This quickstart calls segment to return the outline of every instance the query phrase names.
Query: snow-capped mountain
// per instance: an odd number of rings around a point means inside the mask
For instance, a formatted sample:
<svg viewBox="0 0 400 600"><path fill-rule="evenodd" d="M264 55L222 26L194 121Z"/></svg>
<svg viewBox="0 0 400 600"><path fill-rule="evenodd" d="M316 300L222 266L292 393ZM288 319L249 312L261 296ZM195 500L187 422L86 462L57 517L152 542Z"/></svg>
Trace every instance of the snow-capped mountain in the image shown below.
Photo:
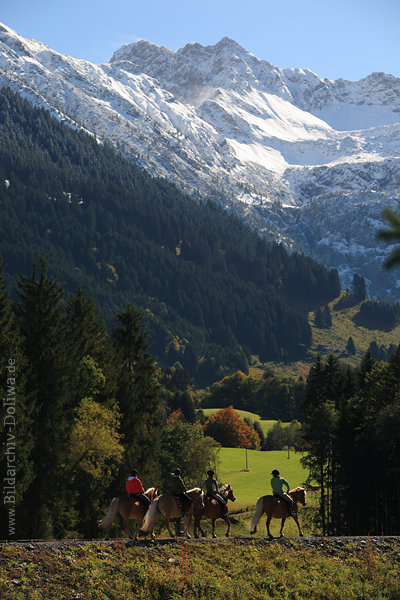
<svg viewBox="0 0 400 600"><path fill-rule="evenodd" d="M400 211L400 78L377 72L357 82L322 79L310 71L301 69L281 69L252 55L231 39L225 38L213 46L189 44L176 52L144 41L126 45L116 52L108 64L98 65L57 53L38 41L25 39L7 27L0 25L0 85L7 85L71 124L88 130L100 140L109 140L116 148L154 174L167 178L192 195L211 197L237 213L266 236L284 242L287 246L307 253L329 266L338 268L346 287L355 272L363 274L374 295L400 297L400 280L395 272L385 273L382 264L391 249L376 240L376 231L383 226L381 212L386 205Z"/></svg>

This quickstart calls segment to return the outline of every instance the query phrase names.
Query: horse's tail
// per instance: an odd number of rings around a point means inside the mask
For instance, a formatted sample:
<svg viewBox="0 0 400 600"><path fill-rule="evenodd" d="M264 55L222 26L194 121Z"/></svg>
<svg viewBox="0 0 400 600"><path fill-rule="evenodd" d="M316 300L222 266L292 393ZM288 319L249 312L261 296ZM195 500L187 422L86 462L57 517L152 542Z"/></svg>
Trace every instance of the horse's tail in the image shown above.
<svg viewBox="0 0 400 600"><path fill-rule="evenodd" d="M111 525L115 518L118 512L119 498L115 498L114 497L111 503L107 514L98 524L100 527L107 528Z"/></svg>
<svg viewBox="0 0 400 600"><path fill-rule="evenodd" d="M144 518L141 528L142 531L152 531L154 527L160 513L158 506L159 498L156 498L151 505Z"/></svg>
<svg viewBox="0 0 400 600"><path fill-rule="evenodd" d="M256 505L256 509L254 514L253 515L249 528L253 531L257 525L263 513L263 497L260 497L257 502Z"/></svg>

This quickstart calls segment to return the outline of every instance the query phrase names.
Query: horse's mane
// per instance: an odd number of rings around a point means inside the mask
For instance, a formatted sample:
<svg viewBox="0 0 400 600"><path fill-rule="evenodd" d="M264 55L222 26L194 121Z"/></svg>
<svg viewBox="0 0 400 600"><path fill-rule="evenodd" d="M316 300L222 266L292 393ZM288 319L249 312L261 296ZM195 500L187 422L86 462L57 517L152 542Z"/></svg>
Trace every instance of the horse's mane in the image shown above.
<svg viewBox="0 0 400 600"><path fill-rule="evenodd" d="M294 489L289 491L289 494L300 491L305 491L305 488L301 487L296 487L298 488L294 488Z"/></svg>
<svg viewBox="0 0 400 600"><path fill-rule="evenodd" d="M228 484L223 484L219 490L219 492L220 494L225 492L226 490L230 488L230 485Z"/></svg>

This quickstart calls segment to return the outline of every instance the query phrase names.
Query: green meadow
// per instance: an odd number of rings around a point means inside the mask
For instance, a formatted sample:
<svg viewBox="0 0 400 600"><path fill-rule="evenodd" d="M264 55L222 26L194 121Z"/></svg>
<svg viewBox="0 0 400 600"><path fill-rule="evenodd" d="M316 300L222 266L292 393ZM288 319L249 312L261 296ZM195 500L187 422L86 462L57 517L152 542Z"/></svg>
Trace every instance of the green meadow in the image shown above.
<svg viewBox="0 0 400 600"><path fill-rule="evenodd" d="M230 448L222 447L219 451L215 470L219 485L230 483L236 497L235 503L230 503L229 507L230 513L248 513L238 516L231 530L231 535L243 535L248 534L248 526L257 501L259 497L271 493L270 483L272 469L278 469L283 477L287 480L291 489L300 486L304 487L308 476L308 471L304 469L300 461L304 453L289 451L267 451L247 450L243 448ZM249 412L235 409L242 419L247 418L252 421L258 421L266 435L277 421L260 419L259 415ZM291 536L298 536L298 530L293 520L289 519L285 525L285 534ZM224 535L227 526L221 521L217 521L217 536ZM280 525L280 520L272 519L271 530L273 535L277 535ZM203 409L206 418L216 413L220 409L215 408ZM317 498L313 494L307 498L312 511L317 502ZM259 527L259 535L266 536L264 516ZM304 528L303 523L309 518L301 519L303 530L309 533L310 529L308 525ZM285 426L289 423L281 423ZM209 528L205 527L207 533Z"/></svg>
<svg viewBox="0 0 400 600"><path fill-rule="evenodd" d="M248 450L241 448L220 448L216 473L220 484L229 483L233 489L237 499L233 508L233 504L231 510L241 510L252 509L260 496L272 493L270 483L272 469L278 469L283 477L287 480L292 489L299 486L303 486L308 474L307 470L301 465L300 460L303 455L302 453L289 452L289 459L287 451L266 451Z"/></svg>
<svg viewBox="0 0 400 600"><path fill-rule="evenodd" d="M216 471L216 475L220 484L229 483L233 489L236 499L234 503L229 502L229 512L236 515L231 530L231 536L238 536L249 535L249 525L258 497L271 493L271 472L275 467L288 482L291 489L300 486L304 487L308 474L307 470L302 467L300 460L304 453L289 452L289 459L287 451L264 451L248 450L241 448L220 448ZM317 493L308 493L307 500L308 508L300 508L299 519L305 535L318 533L312 523L312 515L318 502ZM284 532L286 536L297 537L299 532L293 519L288 519L285 524ZM259 523L256 537L266 537L265 514ZM278 536L281 520L273 519L271 523L271 531L274 536ZM225 522L218 520L216 531L218 537L225 535L226 529ZM208 536L210 535L210 528L208 522L202 526Z"/></svg>

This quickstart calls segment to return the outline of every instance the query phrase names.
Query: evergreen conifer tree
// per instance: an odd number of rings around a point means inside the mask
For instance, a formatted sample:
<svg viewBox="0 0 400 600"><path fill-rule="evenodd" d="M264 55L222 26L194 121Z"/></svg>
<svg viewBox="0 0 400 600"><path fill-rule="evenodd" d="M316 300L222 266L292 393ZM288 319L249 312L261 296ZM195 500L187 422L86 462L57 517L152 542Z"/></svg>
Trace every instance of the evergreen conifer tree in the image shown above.
<svg viewBox="0 0 400 600"><path fill-rule="evenodd" d="M125 451L125 469L121 475L121 479L126 475L126 471L132 468L138 469L143 477L158 477L157 458L160 429L164 423L164 409L159 396L160 387L157 378L155 361L149 352L149 344L148 335L144 328L142 314L133 304L129 303L125 310L120 310L116 317L116 325L113 332L114 346L119 366L119 374L117 394L117 399L122 416L121 429Z"/></svg>
<svg viewBox="0 0 400 600"><path fill-rule="evenodd" d="M324 309L323 307L322 315L324 327L328 329L332 327L332 320L331 313L330 309L328 305L325 305Z"/></svg>
<svg viewBox="0 0 400 600"><path fill-rule="evenodd" d="M356 352L355 344L353 339L350 335L347 341L346 348L347 353L351 355L354 355Z"/></svg>
<svg viewBox="0 0 400 600"><path fill-rule="evenodd" d="M365 300L366 296L366 286L364 278L356 273L353 277L352 292L354 299L358 302Z"/></svg>
<svg viewBox="0 0 400 600"><path fill-rule="evenodd" d="M104 322L94 298L90 296L82 287L78 287L75 294L71 294L66 301L66 316L68 332L74 352L74 358L76 362L76 376L74 380L77 387L74 391L75 403L76 407L84 396L89 394L82 388L85 375L85 360L93 359L100 368L105 378L104 387L98 399L109 405L113 403L116 391L115 364L113 347Z"/></svg>
<svg viewBox="0 0 400 600"><path fill-rule="evenodd" d="M24 353L28 361L26 373L29 381L29 392L32 399L34 419L32 430L34 445L31 455L34 472L34 478L26 494L35 501L26 504L26 510L30 515L31 530L29 534L33 537L42 538L65 535L67 530L75 525L72 508L73 500L68 483L64 477L64 466L67 456L72 418L69 388L74 375L69 342L62 304L63 292L56 279L52 279L46 274L46 262L41 257L39 274L34 263L31 277L20 276L17 286L19 298L16 310L23 342Z"/></svg>
<svg viewBox="0 0 400 600"><path fill-rule="evenodd" d="M323 315L322 311L320 307L319 307L315 310L314 315L314 326L318 328L324 328L325 326L324 318Z"/></svg>
<svg viewBox="0 0 400 600"><path fill-rule="evenodd" d="M2 403L0 426L0 446L2 450L0 458L0 471L3 475L3 496L0 508L0 536L4 539L11 539L25 536L24 517L21 508L25 493L33 479L34 475L32 467L31 454L33 444L32 425L33 418L30 397L27 391L25 374L26 360L22 352L22 342L19 333L9 297L2 264L0 262L0 388Z"/></svg>

